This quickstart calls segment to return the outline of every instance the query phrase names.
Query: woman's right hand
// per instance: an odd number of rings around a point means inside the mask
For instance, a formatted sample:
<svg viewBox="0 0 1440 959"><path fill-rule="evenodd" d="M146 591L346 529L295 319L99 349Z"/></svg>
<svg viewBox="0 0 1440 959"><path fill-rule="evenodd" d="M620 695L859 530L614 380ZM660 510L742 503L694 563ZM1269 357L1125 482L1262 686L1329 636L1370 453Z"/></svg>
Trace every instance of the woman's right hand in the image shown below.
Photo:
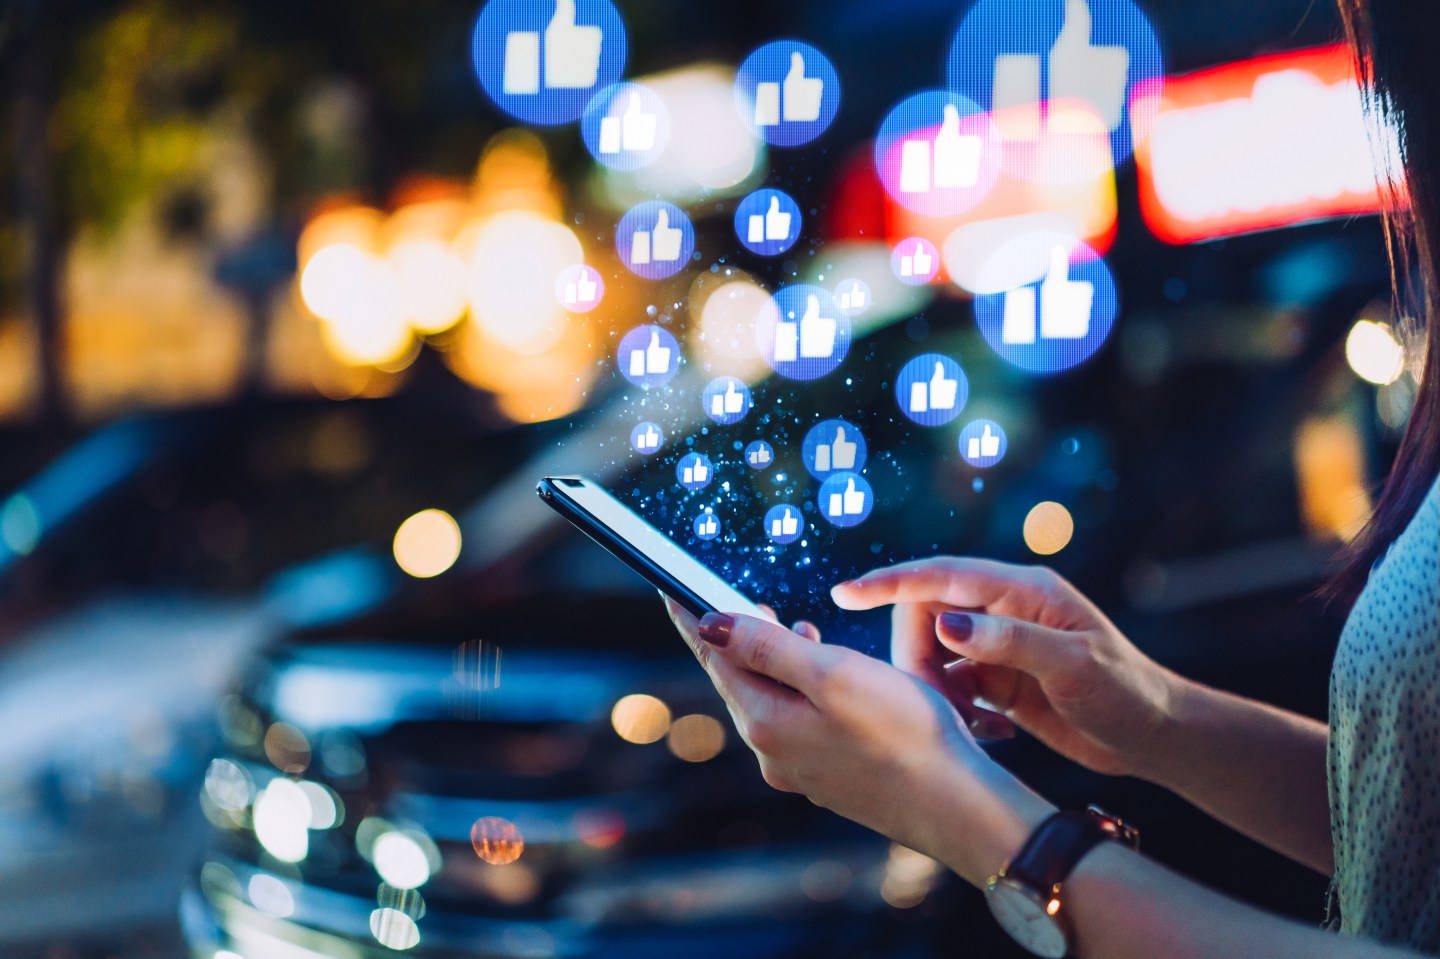
<svg viewBox="0 0 1440 959"><path fill-rule="evenodd" d="M956 557L939 557L885 567L832 588L836 604L851 611L893 605L892 662L943 692L980 735L1004 735L1007 718L1065 756L1103 774L1145 775L1151 749L1168 717L1182 679L1146 657L1080 592L1049 568ZM974 704L977 698L1000 712L1004 718Z"/></svg>

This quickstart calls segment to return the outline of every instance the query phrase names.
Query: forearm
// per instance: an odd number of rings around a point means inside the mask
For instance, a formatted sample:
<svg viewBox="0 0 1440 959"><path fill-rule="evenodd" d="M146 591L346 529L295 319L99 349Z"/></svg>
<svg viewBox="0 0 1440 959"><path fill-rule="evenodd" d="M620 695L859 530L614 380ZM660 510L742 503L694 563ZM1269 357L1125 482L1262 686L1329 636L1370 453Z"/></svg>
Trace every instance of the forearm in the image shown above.
<svg viewBox="0 0 1440 959"><path fill-rule="evenodd" d="M1383 959L1418 956L1412 952L1379 946L1372 941L1342 936L1266 913L1206 889L1114 843L1104 843L1085 857L1064 885L1062 893L1075 938L1074 954L1085 959L1151 959L1156 956L1178 959L1243 956L1249 959L1337 959L1362 956Z"/></svg>
<svg viewBox="0 0 1440 959"><path fill-rule="evenodd" d="M1328 731L1326 724L1248 699L1183 680L1177 682L1171 717L1153 739L1138 774L1173 791L1238 831L1327 875L1333 871L1333 849L1329 820L1326 754Z"/></svg>

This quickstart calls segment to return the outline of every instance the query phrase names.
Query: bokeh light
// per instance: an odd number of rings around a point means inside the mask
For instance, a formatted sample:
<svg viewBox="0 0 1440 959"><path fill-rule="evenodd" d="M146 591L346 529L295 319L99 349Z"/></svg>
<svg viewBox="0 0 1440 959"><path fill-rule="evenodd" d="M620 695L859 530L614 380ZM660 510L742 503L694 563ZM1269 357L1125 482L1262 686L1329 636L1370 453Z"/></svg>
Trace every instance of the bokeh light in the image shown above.
<svg viewBox="0 0 1440 959"><path fill-rule="evenodd" d="M466 260L465 290L474 321L480 325L489 339L519 354L539 354L555 345L567 330L567 316L554 296L555 278L570 265L585 260L580 242L568 227L530 211L520 210L501 213L471 225L456 242Z"/></svg>
<svg viewBox="0 0 1440 959"><path fill-rule="evenodd" d="M414 889L428 881L438 863L438 852L433 849L433 843L417 831L392 830L384 833L375 839L372 849L372 859L375 869L386 883L398 889Z"/></svg>
<svg viewBox="0 0 1440 959"><path fill-rule="evenodd" d="M616 734L628 742L639 744L654 743L665 736L671 725L671 713L669 707L658 698L645 694L630 694L620 698L611 710L611 722Z"/></svg>
<svg viewBox="0 0 1440 959"><path fill-rule="evenodd" d="M462 543L459 525L447 512L437 509L426 509L407 518L399 527L393 540L393 552L396 562L405 573L417 578L430 578L445 572L454 564L460 553Z"/></svg>
<svg viewBox="0 0 1440 959"><path fill-rule="evenodd" d="M724 748L726 737L724 726L713 717L703 714L690 714L677 718L670 727L667 737L667 746L674 755L687 762L696 763L708 761L718 755Z"/></svg>
<svg viewBox="0 0 1440 959"><path fill-rule="evenodd" d="M273 724L267 729L264 740L264 750L267 757L276 768L285 773L297 774L305 771L311 762L311 748L307 737L296 727L287 723L278 722Z"/></svg>
<svg viewBox="0 0 1440 959"><path fill-rule="evenodd" d="M1375 385L1387 385L1395 382L1404 371L1406 358L1404 348L1388 324L1361 319L1354 324L1346 338L1345 353L1348 364L1357 376Z"/></svg>
<svg viewBox="0 0 1440 959"><path fill-rule="evenodd" d="M479 818L472 826L470 833L471 844L477 856L483 861L492 865L507 865L519 859L524 849L524 839L517 826L512 822L501 817L492 816Z"/></svg>
<svg viewBox="0 0 1440 959"><path fill-rule="evenodd" d="M256 801L253 816L256 837L267 852L282 862L298 862L306 858L308 851L308 831L312 816L310 804L303 790L293 781L277 777L269 783Z"/></svg>
<svg viewBox="0 0 1440 959"><path fill-rule="evenodd" d="M247 887L247 892L252 904L263 913L279 918L286 918L293 914L295 906L294 897L285 882L273 876L263 873L257 873L250 878Z"/></svg>
<svg viewBox="0 0 1440 959"><path fill-rule="evenodd" d="M371 912L369 919L369 926L374 937L382 945L390 949L401 951L411 949L419 943L420 937L418 927L414 920L403 912L394 908L382 907Z"/></svg>
<svg viewBox="0 0 1440 959"><path fill-rule="evenodd" d="M1072 539L1074 531L1074 521L1069 511L1061 504L1051 501L1043 501L1032 508L1026 516L1023 526L1023 537L1027 547L1038 555L1052 555L1064 549Z"/></svg>

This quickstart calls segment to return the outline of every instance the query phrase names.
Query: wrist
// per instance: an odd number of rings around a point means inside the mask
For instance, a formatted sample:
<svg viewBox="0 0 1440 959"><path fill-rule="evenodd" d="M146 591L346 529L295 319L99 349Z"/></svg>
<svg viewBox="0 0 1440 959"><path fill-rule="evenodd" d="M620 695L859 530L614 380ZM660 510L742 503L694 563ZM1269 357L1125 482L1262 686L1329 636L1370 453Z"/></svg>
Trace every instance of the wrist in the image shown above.
<svg viewBox="0 0 1440 959"><path fill-rule="evenodd" d="M919 849L940 861L972 885L980 887L1010 859L1036 827L1055 811L1056 807L1024 785L1003 767L984 756L977 761L950 760L936 779L932 814L924 816Z"/></svg>

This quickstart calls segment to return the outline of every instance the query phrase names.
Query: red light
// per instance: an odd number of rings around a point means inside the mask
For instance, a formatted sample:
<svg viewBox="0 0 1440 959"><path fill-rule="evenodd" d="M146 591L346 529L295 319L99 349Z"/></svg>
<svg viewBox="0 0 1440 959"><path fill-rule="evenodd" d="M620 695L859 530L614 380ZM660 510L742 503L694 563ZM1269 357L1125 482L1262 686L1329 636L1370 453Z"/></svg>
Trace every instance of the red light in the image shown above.
<svg viewBox="0 0 1440 959"><path fill-rule="evenodd" d="M1325 218L1378 213L1383 203L1360 92L1347 47L1338 45L1270 55L1165 80L1151 133L1136 149L1142 214L1149 228L1164 241L1178 244L1276 228ZM1153 95L1141 91L1135 100Z"/></svg>

